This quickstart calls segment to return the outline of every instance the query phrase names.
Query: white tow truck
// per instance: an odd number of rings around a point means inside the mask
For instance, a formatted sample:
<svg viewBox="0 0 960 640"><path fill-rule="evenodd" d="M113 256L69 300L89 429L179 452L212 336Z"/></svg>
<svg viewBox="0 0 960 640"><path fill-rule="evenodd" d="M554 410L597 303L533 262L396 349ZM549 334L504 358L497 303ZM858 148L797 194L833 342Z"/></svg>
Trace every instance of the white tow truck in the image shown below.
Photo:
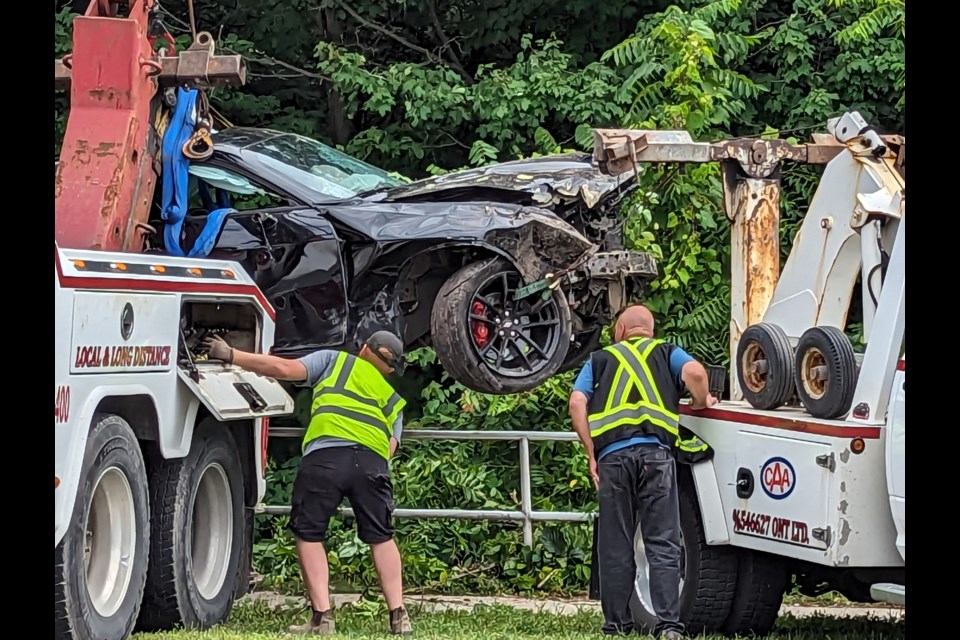
<svg viewBox="0 0 960 640"><path fill-rule="evenodd" d="M226 619L236 598L248 589L251 564L254 509L264 494L269 416L290 413L294 402L276 381L203 359L196 346L209 332L221 335L237 348L260 352L272 347L275 313L248 275L234 262L93 251L57 249L55 276L55 519L57 639L124 640L135 629L168 629L178 625L206 628Z"/></svg>
<svg viewBox="0 0 960 640"><path fill-rule="evenodd" d="M207 628L226 619L236 598L249 588L252 558L253 513L264 492L269 416L291 413L294 402L276 381L206 360L199 342L213 332L243 351L268 352L274 343L275 312L248 274L236 262L140 254L162 158L160 143L171 112L163 96L180 86L207 88L245 82L245 68L240 55L215 56L212 36L201 31L191 46L178 54L153 2L110 3L91 0L86 11L73 21L73 52L54 62L56 86L70 90L70 109L55 176L55 623L57 640L126 640L134 630L165 630L177 626ZM200 120L185 148L209 148L209 124Z"/></svg>
<svg viewBox="0 0 960 640"><path fill-rule="evenodd" d="M684 131L597 131L595 156L613 174L643 162L721 162L727 213L733 223L731 357L731 399L697 413L682 407L681 423L715 448L714 459L683 469L680 475L684 567L680 615L691 633L766 634L774 624L791 580L807 595L836 591L854 601L905 604L905 503L904 206L903 139L899 157L892 151L891 137L882 138L854 111L827 123L832 139L820 135L812 145L792 145L782 141L694 143ZM778 163L786 159L827 164L783 270L778 278ZM648 567L639 531L636 546L637 577L632 609L638 626L649 630L655 622L650 602ZM858 278L862 285L864 352L858 355L844 332Z"/></svg>

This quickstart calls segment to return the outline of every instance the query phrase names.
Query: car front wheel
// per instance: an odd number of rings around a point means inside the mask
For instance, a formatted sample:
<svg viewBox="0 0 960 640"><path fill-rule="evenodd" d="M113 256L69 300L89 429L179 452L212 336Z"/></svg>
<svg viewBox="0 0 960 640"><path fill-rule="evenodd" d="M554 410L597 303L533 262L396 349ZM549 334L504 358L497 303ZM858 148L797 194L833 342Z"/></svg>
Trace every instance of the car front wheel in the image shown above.
<svg viewBox="0 0 960 640"><path fill-rule="evenodd" d="M461 384L478 392L500 394L523 392L538 386L555 374L564 362L570 343L571 328L570 311L565 295L559 288L538 293L517 300L513 297L524 284L519 273L502 257L468 265L451 276L441 288L433 307L431 327L434 347L443 366Z"/></svg>

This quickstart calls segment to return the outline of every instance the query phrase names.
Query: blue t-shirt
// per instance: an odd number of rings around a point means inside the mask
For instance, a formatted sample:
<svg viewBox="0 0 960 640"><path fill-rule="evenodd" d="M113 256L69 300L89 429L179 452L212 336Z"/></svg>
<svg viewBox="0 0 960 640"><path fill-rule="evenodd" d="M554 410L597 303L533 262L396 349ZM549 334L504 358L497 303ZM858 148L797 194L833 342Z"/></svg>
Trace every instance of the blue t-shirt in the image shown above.
<svg viewBox="0 0 960 640"><path fill-rule="evenodd" d="M613 442L595 454L598 461L603 457L615 451L641 444L652 444L664 446L655 436L639 436ZM675 378L679 388L683 389L685 385L682 381L682 369L689 362L695 359L679 347L674 347L670 357L670 367L671 373ZM593 379L592 364L589 359L579 373L574 384L573 390L583 393L589 401L593 393Z"/></svg>

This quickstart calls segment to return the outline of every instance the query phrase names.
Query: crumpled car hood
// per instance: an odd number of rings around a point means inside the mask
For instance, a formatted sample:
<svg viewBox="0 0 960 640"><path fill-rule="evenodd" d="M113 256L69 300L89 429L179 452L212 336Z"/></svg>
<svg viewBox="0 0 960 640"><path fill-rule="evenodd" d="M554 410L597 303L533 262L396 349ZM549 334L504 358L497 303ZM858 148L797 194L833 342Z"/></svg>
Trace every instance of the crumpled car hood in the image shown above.
<svg viewBox="0 0 960 640"><path fill-rule="evenodd" d="M592 208L612 194L631 189L636 183L635 176L629 173L611 177L601 173L589 154L571 153L507 162L474 169L464 170L436 177L424 179L405 185L374 192L361 196L370 201L387 201L420 200L424 195L434 200L451 200L456 199L485 200L492 189L513 193L511 200L520 203L543 207L579 200L588 208Z"/></svg>
<svg viewBox="0 0 960 640"><path fill-rule="evenodd" d="M264 212L242 211L227 218L215 248L222 251L246 251L282 245L300 246L326 234L322 222L324 214L383 248L411 243L442 244L449 242L482 243L495 248L511 258L527 282L536 281L551 272L556 273L568 267L596 247L575 228L547 210L510 204L476 203L358 203L325 206L321 212L313 209L292 207ZM272 219L264 227L256 219L262 216Z"/></svg>

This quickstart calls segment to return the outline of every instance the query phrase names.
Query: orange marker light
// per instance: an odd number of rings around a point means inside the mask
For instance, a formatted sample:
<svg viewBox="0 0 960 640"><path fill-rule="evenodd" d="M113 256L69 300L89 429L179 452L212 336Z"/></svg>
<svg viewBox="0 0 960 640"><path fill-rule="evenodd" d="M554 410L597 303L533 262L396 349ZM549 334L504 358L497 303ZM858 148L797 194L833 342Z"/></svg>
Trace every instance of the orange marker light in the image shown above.
<svg viewBox="0 0 960 640"><path fill-rule="evenodd" d="M865 447L865 441L861 438L854 438L851 443L851 451L855 454L860 454L864 451Z"/></svg>
<svg viewBox="0 0 960 640"><path fill-rule="evenodd" d="M150 267L151 271L158 273L164 273L165 271L165 267L161 265L153 265Z"/></svg>
<svg viewBox="0 0 960 640"><path fill-rule="evenodd" d="M201 269L197 268L191 268L187 271L191 274L196 276L200 276L203 274L202 273Z"/></svg>
<svg viewBox="0 0 960 640"><path fill-rule="evenodd" d="M55 476L55 489L59 487L60 481L59 477L57 476Z"/></svg>
<svg viewBox="0 0 960 640"><path fill-rule="evenodd" d="M111 263L109 268L121 271L125 271L127 268L125 264L121 263Z"/></svg>
<svg viewBox="0 0 960 640"><path fill-rule="evenodd" d="M82 269L86 268L85 261L79 259L75 259L73 260L72 260L74 267L78 269Z"/></svg>
<svg viewBox="0 0 960 640"><path fill-rule="evenodd" d="M223 277L230 278L232 279L235 278L235 274L230 270L224 270L221 272Z"/></svg>

